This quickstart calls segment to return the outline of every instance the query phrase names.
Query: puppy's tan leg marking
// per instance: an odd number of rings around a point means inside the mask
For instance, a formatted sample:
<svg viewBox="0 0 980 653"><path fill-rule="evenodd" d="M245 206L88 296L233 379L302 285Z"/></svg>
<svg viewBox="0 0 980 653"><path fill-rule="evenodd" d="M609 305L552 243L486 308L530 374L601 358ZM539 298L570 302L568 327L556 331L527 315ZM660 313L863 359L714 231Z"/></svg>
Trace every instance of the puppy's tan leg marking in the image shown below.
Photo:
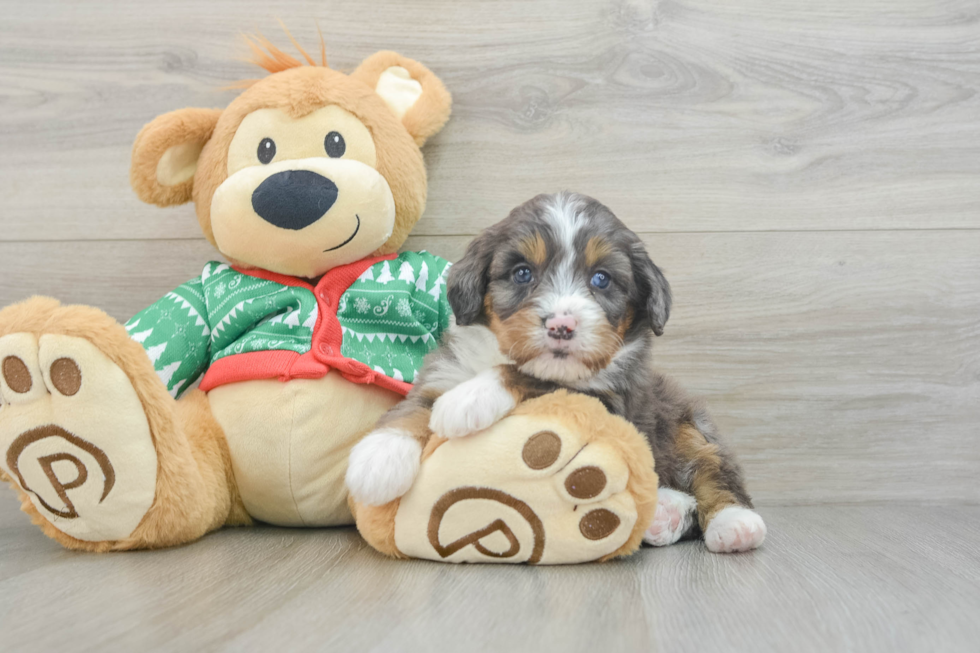
<svg viewBox="0 0 980 653"><path fill-rule="evenodd" d="M426 408L418 407L410 412L402 414L390 420L383 420L378 424L378 428L395 429L401 430L410 434L424 446L432 433L427 426L431 416L431 410Z"/></svg>
<svg viewBox="0 0 980 653"><path fill-rule="evenodd" d="M731 490L718 446L708 442L694 426L686 425L681 427L676 440L677 453L688 462L692 470L691 484L697 503L698 520L704 535L707 548L716 554L751 550L761 545L766 535L766 527L760 515L747 506L741 504Z"/></svg>
<svg viewBox="0 0 980 653"><path fill-rule="evenodd" d="M686 461L692 470L691 487L697 500L698 518L701 529L705 530L713 517L724 508L731 505L739 505L735 496L725 488L721 467L722 462L717 445L710 444L698 430L690 425L683 425L677 435L675 447L679 456Z"/></svg>

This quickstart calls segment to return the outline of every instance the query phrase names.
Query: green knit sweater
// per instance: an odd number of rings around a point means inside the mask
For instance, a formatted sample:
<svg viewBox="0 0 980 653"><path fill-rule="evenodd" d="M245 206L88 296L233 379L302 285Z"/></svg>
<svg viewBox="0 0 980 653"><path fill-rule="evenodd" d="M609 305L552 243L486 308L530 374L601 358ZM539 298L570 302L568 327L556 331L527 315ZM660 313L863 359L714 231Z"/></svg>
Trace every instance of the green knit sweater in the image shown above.
<svg viewBox="0 0 980 653"><path fill-rule="evenodd" d="M203 391L230 382L261 378L319 378L334 368L353 382L377 384L404 394L408 391L425 354L436 346L441 334L448 328L452 313L446 299L445 278L450 263L424 251L363 260L331 270L315 284L296 278L264 272L239 270L221 262L208 262L200 277L185 283L134 317L125 325L132 338L142 344L171 395L178 397L200 379Z"/></svg>

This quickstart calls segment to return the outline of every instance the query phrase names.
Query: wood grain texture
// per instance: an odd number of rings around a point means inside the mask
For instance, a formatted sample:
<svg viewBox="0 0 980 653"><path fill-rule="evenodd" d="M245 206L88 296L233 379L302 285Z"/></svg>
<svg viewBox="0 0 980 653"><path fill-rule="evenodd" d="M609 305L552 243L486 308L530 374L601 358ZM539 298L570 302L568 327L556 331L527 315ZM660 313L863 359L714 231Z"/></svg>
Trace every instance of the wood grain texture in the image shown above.
<svg viewBox="0 0 980 653"><path fill-rule="evenodd" d="M763 507L771 532L763 548L750 554L714 555L695 542L641 551L623 562L560 568L539 568L390 561L373 551L350 529L243 529L219 531L192 545L166 551L98 555L67 552L37 532L7 495L0 499L0 628L4 651L89 650L185 651L258 650L297 651L749 651L974 652L980 632L980 567L975 544L980 535L980 507Z"/></svg>
<svg viewBox="0 0 980 653"><path fill-rule="evenodd" d="M716 419L738 451L754 495L765 502L787 504L883 501L980 502L976 478L980 463L977 429L980 416L980 231L901 231L738 234L655 234L643 236L646 245L673 285L676 304L665 334L656 344L656 364L693 392L705 396ZM0 256L9 272L0 278L0 306L38 292L52 295L66 302L94 304L122 321L194 275L217 253L203 240L173 241L0 243ZM407 245L457 259L470 239L465 237L413 237Z"/></svg>
<svg viewBox="0 0 980 653"><path fill-rule="evenodd" d="M980 57L980 10L972 0L936 3L930 0L747 1L563 0L462 3L451 0L294 2L226 0L199 2L7 2L0 25L0 135L5 149L0 161L0 239L9 240L171 238L197 237L187 209L162 210L139 204L128 187L128 154L137 129L158 114L185 106L224 106L235 93L220 88L257 72L237 59L247 53L237 34L260 28L286 47L273 16L282 17L302 43L316 44L315 17L320 20L334 67L349 69L378 48L397 49L426 63L444 79L455 96L454 118L426 150L432 179L429 209L416 231L420 235L471 235L535 193L570 188L593 195L614 206L632 227L658 231L697 231L973 228L980 226Z"/></svg>

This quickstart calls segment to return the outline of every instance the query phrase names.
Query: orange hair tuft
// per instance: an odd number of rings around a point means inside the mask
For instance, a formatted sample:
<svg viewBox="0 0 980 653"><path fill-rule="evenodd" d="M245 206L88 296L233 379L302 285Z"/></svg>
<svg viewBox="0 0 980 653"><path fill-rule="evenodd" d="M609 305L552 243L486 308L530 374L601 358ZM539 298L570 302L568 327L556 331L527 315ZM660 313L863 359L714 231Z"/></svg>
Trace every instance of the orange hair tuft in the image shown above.
<svg viewBox="0 0 980 653"><path fill-rule="evenodd" d="M269 39L257 31L255 35L242 35L252 52L252 57L246 60L274 74L286 70L303 66L303 62L277 48ZM299 44L280 19L280 24L289 39L309 65L314 66L318 65L310 55ZM320 42L321 66L327 67L325 44L318 24L317 26Z"/></svg>

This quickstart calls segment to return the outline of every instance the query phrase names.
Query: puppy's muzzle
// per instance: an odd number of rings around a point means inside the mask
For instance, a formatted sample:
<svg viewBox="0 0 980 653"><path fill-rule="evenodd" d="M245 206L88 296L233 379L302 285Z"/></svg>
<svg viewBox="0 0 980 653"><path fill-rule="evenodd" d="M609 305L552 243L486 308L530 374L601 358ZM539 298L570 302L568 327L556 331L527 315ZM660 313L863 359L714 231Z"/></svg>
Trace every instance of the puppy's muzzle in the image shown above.
<svg viewBox="0 0 980 653"><path fill-rule="evenodd" d="M300 230L316 222L327 213L336 201L338 196L338 187L333 181L315 172L307 170L286 170L271 175L256 188L252 195L252 207L257 215L274 226L291 230Z"/></svg>

